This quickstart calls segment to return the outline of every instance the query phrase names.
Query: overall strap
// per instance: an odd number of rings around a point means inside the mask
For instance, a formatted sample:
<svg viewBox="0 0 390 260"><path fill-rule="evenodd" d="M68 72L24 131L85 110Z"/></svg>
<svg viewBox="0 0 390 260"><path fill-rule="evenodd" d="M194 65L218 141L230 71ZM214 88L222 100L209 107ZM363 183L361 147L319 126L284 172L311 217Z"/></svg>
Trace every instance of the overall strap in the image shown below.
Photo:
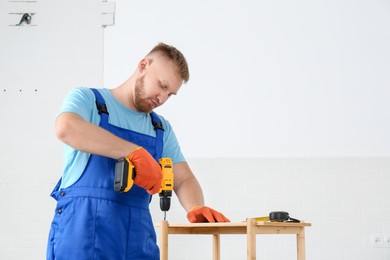
<svg viewBox="0 0 390 260"><path fill-rule="evenodd" d="M163 145L164 133L164 129L161 120L158 115L154 112L151 112L150 114L152 123L156 132L156 154L158 158L156 158L157 160L161 158L162 157Z"/></svg>
<svg viewBox="0 0 390 260"><path fill-rule="evenodd" d="M164 133L164 129L161 120L158 115L154 112L151 112L150 115L152 124L156 132L156 156L157 156L156 160L160 159L162 157L163 145ZM103 97L97 89L91 88L96 98L96 106L98 110L98 112L101 118L101 123L108 124L108 119L109 113Z"/></svg>
<svg viewBox="0 0 390 260"><path fill-rule="evenodd" d="M109 115L106 104L105 103L104 99L100 93L97 89L91 88L95 96L96 100L96 106L98 110L98 112L101 118L101 121L104 123L108 123L108 115Z"/></svg>

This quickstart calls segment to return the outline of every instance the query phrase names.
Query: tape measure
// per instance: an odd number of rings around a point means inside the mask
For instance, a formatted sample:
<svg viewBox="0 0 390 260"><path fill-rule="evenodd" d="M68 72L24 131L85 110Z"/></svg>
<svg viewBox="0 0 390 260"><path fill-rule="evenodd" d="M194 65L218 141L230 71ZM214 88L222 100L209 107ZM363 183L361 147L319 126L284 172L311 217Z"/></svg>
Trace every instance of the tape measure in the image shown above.
<svg viewBox="0 0 390 260"><path fill-rule="evenodd" d="M280 211L269 212L269 216L257 217L256 216L255 221L262 221L279 222L287 222L300 223L300 220L293 218L290 217L288 212Z"/></svg>

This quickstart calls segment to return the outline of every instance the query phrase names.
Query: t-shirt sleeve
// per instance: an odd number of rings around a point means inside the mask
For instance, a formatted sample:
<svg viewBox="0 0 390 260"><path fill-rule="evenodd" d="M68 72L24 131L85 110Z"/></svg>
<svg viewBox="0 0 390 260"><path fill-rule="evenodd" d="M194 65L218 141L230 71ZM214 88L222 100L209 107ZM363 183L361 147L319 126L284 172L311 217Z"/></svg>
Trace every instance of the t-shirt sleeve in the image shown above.
<svg viewBox="0 0 390 260"><path fill-rule="evenodd" d="M163 120L164 127L165 131L164 140L163 157L173 158L172 159L173 163L185 162L186 160L182 152L179 144L175 134L170 124L167 120Z"/></svg>
<svg viewBox="0 0 390 260"><path fill-rule="evenodd" d="M80 88L75 88L70 91L64 100L61 108L59 114L66 112L70 112L75 113L82 117L85 120L91 122L97 119L93 119L93 111L97 109L95 103L95 98L93 92L88 88L84 88L78 87ZM97 122L92 122L95 123Z"/></svg>
<svg viewBox="0 0 390 260"><path fill-rule="evenodd" d="M59 115L65 112L70 112L75 113L82 117L84 120L98 124L100 119L97 117L93 117L93 113L94 109L97 111L95 103L95 98L93 93L90 89L86 88L73 88L68 94L65 98L58 114ZM64 171L62 179L61 188L65 188L70 186L78 180L82 174L88 161L90 154L88 153L78 151L65 144L64 149Z"/></svg>

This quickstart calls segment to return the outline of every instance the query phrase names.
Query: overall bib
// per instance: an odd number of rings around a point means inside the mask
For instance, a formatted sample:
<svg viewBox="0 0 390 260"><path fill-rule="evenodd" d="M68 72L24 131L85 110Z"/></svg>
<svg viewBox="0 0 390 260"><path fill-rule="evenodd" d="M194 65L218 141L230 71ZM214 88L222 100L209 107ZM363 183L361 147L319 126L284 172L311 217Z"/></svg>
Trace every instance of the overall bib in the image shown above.
<svg viewBox="0 0 390 260"><path fill-rule="evenodd" d="M116 160L107 157L91 154L85 170L78 181L66 189L59 189L61 180L54 189L51 196L58 201L49 236L47 252L47 259L68 260L110 259L115 260L159 260L159 249L156 243L156 236L149 209L151 197L144 189L134 185L127 193L119 193L114 191L114 171ZM163 131L160 119L155 113L151 112L152 122L156 131L156 137L150 136L114 126L108 123L108 114L104 99L97 90L93 89L96 98L96 102L101 119L99 126L122 138L145 148L157 160L162 157L163 139Z"/></svg>

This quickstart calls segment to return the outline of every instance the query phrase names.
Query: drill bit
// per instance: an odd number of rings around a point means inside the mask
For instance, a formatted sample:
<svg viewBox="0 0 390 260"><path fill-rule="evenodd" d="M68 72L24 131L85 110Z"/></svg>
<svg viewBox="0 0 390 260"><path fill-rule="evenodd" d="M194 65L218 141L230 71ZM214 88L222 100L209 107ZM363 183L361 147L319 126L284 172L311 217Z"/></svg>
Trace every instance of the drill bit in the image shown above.
<svg viewBox="0 0 390 260"><path fill-rule="evenodd" d="M166 211L164 211L164 222L166 219Z"/></svg>

